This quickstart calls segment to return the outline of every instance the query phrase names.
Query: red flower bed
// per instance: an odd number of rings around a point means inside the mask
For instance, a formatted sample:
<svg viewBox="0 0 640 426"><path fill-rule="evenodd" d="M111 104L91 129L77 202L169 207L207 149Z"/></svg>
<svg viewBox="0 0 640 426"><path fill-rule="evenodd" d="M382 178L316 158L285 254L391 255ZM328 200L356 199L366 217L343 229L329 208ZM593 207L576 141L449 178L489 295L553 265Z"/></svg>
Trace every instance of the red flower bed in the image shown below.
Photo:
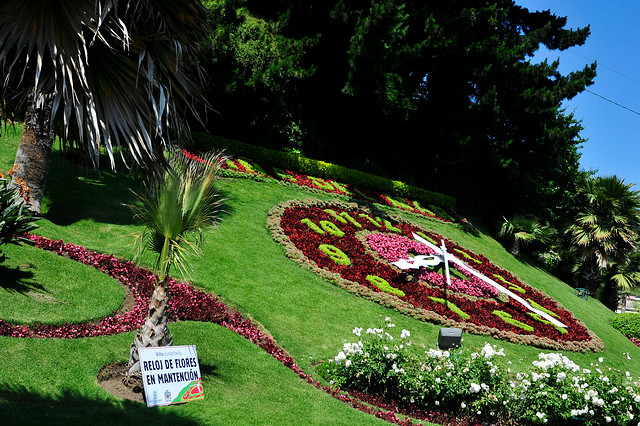
<svg viewBox="0 0 640 426"><path fill-rule="evenodd" d="M282 182L298 185L304 188L316 191L326 192L393 207L420 215L434 218L446 222L457 220L444 210L434 206L423 207L418 202L409 200L405 198L394 198L374 191L356 188L351 185L342 183L329 179L324 179L302 174L289 170L284 170L273 167L260 166L254 162L249 162L238 159L230 159L221 165L227 173L233 176L243 176L266 177L272 178ZM183 149L183 154L189 158L198 161L203 161L198 155ZM463 219L459 219L463 223L469 223Z"/></svg>
<svg viewBox="0 0 640 426"><path fill-rule="evenodd" d="M569 312L543 293L520 281L517 277L493 264L483 256L472 252L441 236L400 219L382 216L353 204L309 200L304 202L288 202L272 209L268 222L274 238L285 246L290 257L350 291L420 319L461 328L473 333L484 334L518 343L563 350L584 351L595 351L603 349L603 343ZM540 316L535 317L519 303L481 288L476 280L460 271L452 286L447 288L443 275L432 272L407 273L390 264L391 259L378 246L379 253L370 247L376 235L395 236L382 244L404 244L410 249L414 231L439 244L443 239L448 252L517 294L534 306L554 316L568 328L561 330Z"/></svg>
<svg viewBox="0 0 640 426"><path fill-rule="evenodd" d="M153 273L130 262L121 260L113 256L89 251L85 248L35 235L24 235L35 243L36 247L53 252L97 269L115 278L130 289L135 299L135 306L130 310L121 314L114 313L99 321L76 324L50 325L37 324L32 326L18 325L0 319L0 336L8 336L22 338L77 338L107 335L137 330L145 319L149 300L157 279ZM169 311L171 320L185 320L213 322L233 331L260 347L281 363L293 371L304 381L359 410L395 424L406 425L413 424L410 418L399 418L395 410L380 409L362 402L358 399L331 387L326 387L305 372L296 364L294 359L271 338L264 333L248 319L224 305L219 299L195 288L184 282L180 282L170 279L171 298ZM432 414L422 413L427 416Z"/></svg>

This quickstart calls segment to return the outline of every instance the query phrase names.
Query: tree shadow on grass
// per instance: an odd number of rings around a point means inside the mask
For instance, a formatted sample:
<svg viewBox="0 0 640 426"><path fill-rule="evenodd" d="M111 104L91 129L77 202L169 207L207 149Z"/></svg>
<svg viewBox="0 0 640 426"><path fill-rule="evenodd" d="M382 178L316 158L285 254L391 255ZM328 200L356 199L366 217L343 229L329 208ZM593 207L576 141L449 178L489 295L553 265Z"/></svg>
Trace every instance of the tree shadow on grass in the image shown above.
<svg viewBox="0 0 640 426"><path fill-rule="evenodd" d="M219 210L220 212L219 219L224 220L228 217L232 216L235 212L235 208L229 203L233 198L231 192L223 189L217 188L219 196L220 202Z"/></svg>
<svg viewBox="0 0 640 426"><path fill-rule="evenodd" d="M35 291L42 292L46 292L46 289L40 284L32 280L34 277L34 273L21 267L8 267L0 264L0 287L10 292L14 292L24 294Z"/></svg>
<svg viewBox="0 0 640 426"><path fill-rule="evenodd" d="M135 218L130 206L139 202L135 193L142 194L144 190L139 172L129 173L123 165L118 166L117 173L110 170L96 170L74 164L62 155L53 155L46 190L46 195L49 200L48 208L42 216L56 225L67 226L84 219L89 219L97 222L118 225L134 225L139 223ZM229 204L222 203L226 214L230 216L233 212ZM222 200L228 200L230 194L221 191Z"/></svg>
<svg viewBox="0 0 640 426"><path fill-rule="evenodd" d="M136 197L132 190L140 191L141 186L139 176L135 173L130 174L121 165L118 172L95 170L73 164L62 155L53 155L46 188L46 196L49 200L48 207L43 216L48 220L58 225L65 226L84 219L90 219L98 222L119 225L128 225L136 223L132 212L128 205L136 202Z"/></svg>
<svg viewBox="0 0 640 426"><path fill-rule="evenodd" d="M174 413L146 407L146 405L126 400L120 401L112 401L84 396L74 390L66 389L61 394L54 396L42 395L20 385L3 383L0 387L0 422L4 425L40 424L47 425L70 425L89 424L93 426L102 425L148 424L197 425L196 421L188 419Z"/></svg>

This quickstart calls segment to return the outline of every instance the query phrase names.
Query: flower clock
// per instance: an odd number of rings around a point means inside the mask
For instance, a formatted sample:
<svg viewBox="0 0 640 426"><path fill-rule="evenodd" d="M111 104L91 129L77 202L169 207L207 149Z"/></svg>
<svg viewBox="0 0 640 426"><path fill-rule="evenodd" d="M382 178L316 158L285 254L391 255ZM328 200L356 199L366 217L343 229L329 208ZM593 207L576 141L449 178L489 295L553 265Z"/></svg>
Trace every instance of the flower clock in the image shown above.
<svg viewBox="0 0 640 426"><path fill-rule="evenodd" d="M435 233L400 218L354 204L332 201L306 200L286 202L273 208L269 214L268 224L275 239L286 247L288 256L346 290L419 319L459 328L475 334L484 334L518 343L560 350L587 352L603 350L603 342L568 311L544 293L525 284L512 274L492 263L482 255L474 253ZM433 249L413 238L414 234L436 246L444 242L447 252L471 268L465 268L453 263L449 263L450 279L448 285L443 265L406 271L391 263L414 256L427 256L436 254ZM469 269L476 271L508 290L506 294L470 272ZM510 297L509 293L524 301L520 303Z"/></svg>

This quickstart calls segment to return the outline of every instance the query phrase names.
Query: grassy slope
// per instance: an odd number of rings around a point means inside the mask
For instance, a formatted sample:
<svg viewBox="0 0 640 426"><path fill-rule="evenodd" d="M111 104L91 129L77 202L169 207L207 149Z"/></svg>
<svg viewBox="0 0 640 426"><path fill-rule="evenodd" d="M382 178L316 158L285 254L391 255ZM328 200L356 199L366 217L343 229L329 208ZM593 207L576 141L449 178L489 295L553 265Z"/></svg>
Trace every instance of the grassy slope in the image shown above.
<svg viewBox="0 0 640 426"><path fill-rule="evenodd" d="M187 421L214 423L374 423L379 421L349 408L307 385L260 350L229 332L211 324L181 323L172 326L176 344L197 344L204 375L205 402L153 410L119 401L100 390L95 379L96 371L107 362L126 359L132 334L72 341L0 339L0 348L7 359L0 366L0 414L16 404L1 404L3 397L21 406L31 399L53 407L62 407L66 404L56 396L67 390L75 408L55 415L55 420L72 419L90 412L133 419L152 414L162 421ZM345 292L297 266L284 256L284 250L272 240L264 222L272 205L291 199L312 197L330 199L329 195L312 194L293 187L241 179L228 179L220 185L227 199L227 214L219 229L208 231L204 258L194 261L193 284L216 294L263 325L306 371L313 373L314 362L334 356L355 326L367 327L379 325L380 316L391 316L398 327L411 330L413 342L434 346L439 326L416 321ZM39 234L128 258L132 257L131 233L136 230L129 211L123 204L134 200L127 188L138 185L124 173L103 172L102 176L72 167L55 155L48 185L44 219L39 222ZM572 289L545 273L515 260L495 241L485 236L474 237L455 226L425 219L415 220L488 257L532 286L540 288L572 311L605 341L606 350L599 354L566 354L584 367L605 357L604 365L628 370L640 376L640 350L611 327L610 320L614 315L595 300L585 301L574 296ZM530 365L540 349L465 334L464 346L479 347L487 341L500 345L514 365ZM0 169L10 168L16 148L16 137L0 141ZM622 353L631 353L632 360L628 362ZM44 417L51 412L34 410ZM11 415L19 416L20 410L14 410Z"/></svg>
<svg viewBox="0 0 640 426"><path fill-rule="evenodd" d="M108 276L88 266L80 267L77 262L65 258L30 246L17 246L9 245L2 248L2 252L7 256L7 260L0 265L0 311L3 319L25 324L42 323L63 324L72 318L78 322L84 322L105 317L120 307L125 294L124 288Z"/></svg>

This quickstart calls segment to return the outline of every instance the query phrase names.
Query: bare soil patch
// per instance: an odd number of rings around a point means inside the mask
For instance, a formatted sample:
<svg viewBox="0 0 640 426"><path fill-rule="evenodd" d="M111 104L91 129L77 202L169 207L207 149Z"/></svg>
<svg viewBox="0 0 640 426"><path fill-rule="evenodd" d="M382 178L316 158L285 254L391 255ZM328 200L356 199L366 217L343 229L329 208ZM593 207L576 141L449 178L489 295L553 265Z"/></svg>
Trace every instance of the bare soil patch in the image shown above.
<svg viewBox="0 0 640 426"><path fill-rule="evenodd" d="M106 365L101 368L97 376L98 381L101 387L113 395L133 401L143 403L145 403L144 393L142 383L141 381L132 387L124 383L130 379L126 375L128 368L127 363L118 363L114 362Z"/></svg>

